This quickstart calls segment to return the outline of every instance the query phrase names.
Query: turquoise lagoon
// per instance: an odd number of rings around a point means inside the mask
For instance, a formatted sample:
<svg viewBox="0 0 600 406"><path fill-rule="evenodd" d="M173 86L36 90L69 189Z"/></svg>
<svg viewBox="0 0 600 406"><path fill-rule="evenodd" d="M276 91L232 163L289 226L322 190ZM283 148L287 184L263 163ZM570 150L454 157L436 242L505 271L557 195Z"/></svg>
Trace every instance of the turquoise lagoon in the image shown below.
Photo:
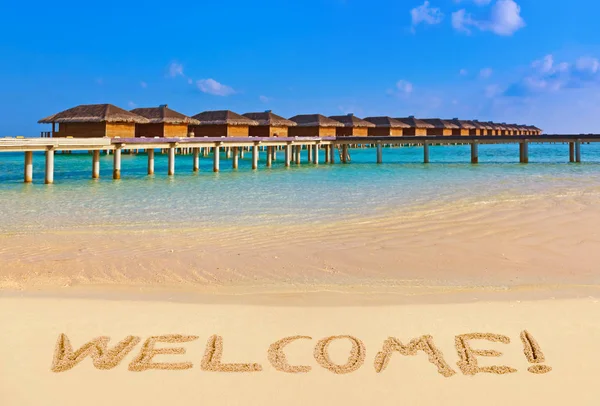
<svg viewBox="0 0 600 406"><path fill-rule="evenodd" d="M323 152L318 166L306 163L306 151L303 151L302 164L285 168L281 150L272 168L266 168L264 152L257 171L251 171L251 154L247 152L238 170L232 170L230 160L221 155L221 173L212 173L212 157L202 158L200 173L192 173L192 155L177 155L175 177L167 176L167 156L156 153L155 175L147 176L147 155L123 155L121 181L112 181L112 156L101 155L101 179L91 180L91 156L86 153L57 154L55 161L55 185L44 185L44 153L34 154L34 184L23 184L23 153L0 153L0 232L32 232L45 229L69 229L93 226L116 226L149 227L186 226L195 227L229 225L293 224L385 215L398 210L429 210L450 205L462 207L499 201L574 194L600 195L600 144L582 145L582 164L568 163L568 145L530 144L530 164L518 164L518 145L481 145L479 149L479 165L470 164L470 146L430 146L431 164L422 164L423 150L419 147L383 148L383 164L377 165L375 149L351 149L352 162L348 164L325 164Z"/></svg>

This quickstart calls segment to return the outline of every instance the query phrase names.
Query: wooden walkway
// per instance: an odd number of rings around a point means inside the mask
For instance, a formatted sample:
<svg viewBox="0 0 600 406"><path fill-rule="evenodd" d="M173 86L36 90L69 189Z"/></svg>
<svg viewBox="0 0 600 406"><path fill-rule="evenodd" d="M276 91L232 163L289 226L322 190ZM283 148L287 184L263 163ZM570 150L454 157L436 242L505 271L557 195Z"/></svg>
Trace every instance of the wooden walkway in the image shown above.
<svg viewBox="0 0 600 406"><path fill-rule="evenodd" d="M168 175L172 176L175 172L175 157L177 153L193 155L193 170L198 172L200 155L207 156L212 152L213 160L213 171L219 172L221 151L225 150L227 158L231 158L233 168L237 169L239 160L246 151L252 154L252 169L258 169L259 149L266 150L266 166L270 167L277 150L283 150L285 165L289 167L292 163L301 164L301 151L306 150L307 161L314 164L319 164L321 147L325 150L325 163L333 164L336 160L335 148L339 151L338 159L343 163L349 163L348 146L360 145L376 149L376 163L383 163L383 146L413 145L423 147L423 163L430 163L429 146L434 145L471 145L471 163L475 164L479 162L479 144L519 144L519 163L528 163L529 159L528 145L532 143L565 143L569 145L569 162L581 162L581 144L600 142L600 134L547 134L534 136L411 136L389 137L327 137L263 138L249 137L213 138L209 137L187 138L91 138L87 139L59 138L0 138L0 152L24 152L24 182L33 181L33 151L45 151L45 184L54 183L54 155L56 151L88 151L92 153L92 178L98 178L100 173L100 155L102 151L113 154L113 179L121 179L121 155L123 151L145 151L148 155L148 174L154 174L154 151L158 149L168 154Z"/></svg>

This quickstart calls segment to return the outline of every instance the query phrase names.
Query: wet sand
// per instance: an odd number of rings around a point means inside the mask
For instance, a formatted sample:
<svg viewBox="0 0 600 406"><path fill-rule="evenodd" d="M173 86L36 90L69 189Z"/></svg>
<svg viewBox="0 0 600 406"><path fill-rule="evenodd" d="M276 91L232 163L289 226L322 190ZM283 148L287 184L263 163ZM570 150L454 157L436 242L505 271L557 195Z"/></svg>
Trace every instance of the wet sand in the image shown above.
<svg viewBox="0 0 600 406"><path fill-rule="evenodd" d="M600 259L600 199L594 196L567 197L484 204L458 210L451 206L420 212L391 212L386 217L292 226L221 227L212 229L185 228L155 229L100 228L55 232L4 234L0 236L1 289L22 291L55 289L116 288L183 290L205 293L236 293L287 292L401 290L405 288L434 289L466 289L481 288L494 290L592 287L600 285L597 263Z"/></svg>

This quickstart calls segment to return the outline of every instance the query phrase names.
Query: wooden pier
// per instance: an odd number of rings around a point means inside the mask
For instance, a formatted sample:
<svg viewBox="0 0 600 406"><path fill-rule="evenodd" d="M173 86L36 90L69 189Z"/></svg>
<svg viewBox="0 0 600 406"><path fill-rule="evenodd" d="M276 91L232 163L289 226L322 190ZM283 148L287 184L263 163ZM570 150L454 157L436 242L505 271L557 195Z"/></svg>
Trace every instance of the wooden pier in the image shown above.
<svg viewBox="0 0 600 406"><path fill-rule="evenodd" d="M245 151L252 151L252 169L257 171L259 164L259 149L266 150L266 167L271 167L278 151L283 151L285 166L290 167L292 163L300 166L302 150L306 150L306 162L315 165L319 165L319 152L323 147L325 154L325 164L336 164L336 148L340 163L350 163L349 146L371 147L375 149L374 162L383 163L384 159L383 146L423 146L423 163L430 163L430 145L471 145L471 164L479 164L479 144L519 144L519 162L525 164L529 162L529 143L568 144L569 162L581 163L581 144L600 142L600 134L546 134L548 135L524 136L404 136L394 137L384 136L354 137L271 137L267 138L249 137L238 138L232 137L213 138L209 137L185 138L6 138L0 138L0 152L24 152L24 182L28 183L33 181L33 151L45 151L45 184L51 184L54 180L54 152L87 151L92 154L91 177L96 180L100 175L100 152L113 153L113 179L121 179L121 156L123 151L146 151L148 158L148 175L154 174L155 149L161 150L168 155L168 176L174 176L177 151L185 155L192 155L193 171L199 171L200 156L207 157L212 150L213 172L219 172L221 163L221 151L225 150L227 158L231 160L232 168L237 169Z"/></svg>

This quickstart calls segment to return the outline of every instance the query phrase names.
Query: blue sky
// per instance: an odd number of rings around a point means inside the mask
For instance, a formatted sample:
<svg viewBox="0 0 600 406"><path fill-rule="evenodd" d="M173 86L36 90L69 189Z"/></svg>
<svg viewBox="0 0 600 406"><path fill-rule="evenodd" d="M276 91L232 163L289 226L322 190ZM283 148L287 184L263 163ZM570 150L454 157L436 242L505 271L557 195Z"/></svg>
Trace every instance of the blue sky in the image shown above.
<svg viewBox="0 0 600 406"><path fill-rule="evenodd" d="M112 103L127 109L168 103L174 109L190 115L206 110L229 109L241 113L270 109L286 117L303 113L409 116L478 119L536 124L548 132L600 132L600 30L596 29L600 2L544 0L377 0L229 1L129 2L109 0L98 3L59 1L51 2L6 2L0 13L0 94L0 136L35 135L49 127L36 124L38 119L78 104Z"/></svg>

